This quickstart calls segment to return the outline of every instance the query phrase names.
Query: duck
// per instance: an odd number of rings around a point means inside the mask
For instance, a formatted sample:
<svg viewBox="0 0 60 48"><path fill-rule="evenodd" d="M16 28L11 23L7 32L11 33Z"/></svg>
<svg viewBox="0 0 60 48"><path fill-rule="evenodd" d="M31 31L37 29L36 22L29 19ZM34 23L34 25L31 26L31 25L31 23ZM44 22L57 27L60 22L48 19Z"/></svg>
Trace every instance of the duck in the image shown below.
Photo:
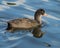
<svg viewBox="0 0 60 48"><path fill-rule="evenodd" d="M34 15L34 19L24 18L20 18L11 20L7 22L7 26L6 30L10 32L12 32L17 29L30 29L34 28L38 26L41 26L42 23L41 18L42 16L46 16L45 10L43 9L40 9L36 10L36 11Z"/></svg>

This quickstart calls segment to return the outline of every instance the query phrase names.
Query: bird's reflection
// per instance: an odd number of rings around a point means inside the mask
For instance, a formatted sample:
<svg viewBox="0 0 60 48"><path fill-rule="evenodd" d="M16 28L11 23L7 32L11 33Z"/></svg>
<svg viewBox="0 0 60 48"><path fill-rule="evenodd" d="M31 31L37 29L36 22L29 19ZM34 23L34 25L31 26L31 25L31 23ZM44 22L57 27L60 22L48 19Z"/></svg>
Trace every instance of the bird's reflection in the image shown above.
<svg viewBox="0 0 60 48"><path fill-rule="evenodd" d="M37 26L39 27L34 28L32 32L33 36L37 38L41 38L43 35L44 34L41 30L41 26Z"/></svg>
<svg viewBox="0 0 60 48"><path fill-rule="evenodd" d="M40 25L34 28L30 28L28 29L20 28L21 29L17 28L15 29L10 33L18 32L22 32L23 33L28 32L32 33L33 36L37 38L41 38L44 34L45 33L41 31L42 26Z"/></svg>

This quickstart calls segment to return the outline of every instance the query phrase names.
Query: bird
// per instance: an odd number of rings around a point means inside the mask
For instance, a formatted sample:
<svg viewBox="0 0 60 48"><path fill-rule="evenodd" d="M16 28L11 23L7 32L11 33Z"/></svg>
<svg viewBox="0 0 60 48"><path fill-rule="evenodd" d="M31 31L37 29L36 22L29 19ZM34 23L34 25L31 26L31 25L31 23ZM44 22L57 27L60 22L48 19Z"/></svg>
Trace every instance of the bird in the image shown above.
<svg viewBox="0 0 60 48"><path fill-rule="evenodd" d="M24 18L19 18L11 20L7 22L7 26L6 30L10 32L12 32L18 29L30 29L38 27L36 26L41 26L42 22L41 20L42 16L46 16L45 10L40 8L41 9L36 10L35 14L34 15L34 19Z"/></svg>

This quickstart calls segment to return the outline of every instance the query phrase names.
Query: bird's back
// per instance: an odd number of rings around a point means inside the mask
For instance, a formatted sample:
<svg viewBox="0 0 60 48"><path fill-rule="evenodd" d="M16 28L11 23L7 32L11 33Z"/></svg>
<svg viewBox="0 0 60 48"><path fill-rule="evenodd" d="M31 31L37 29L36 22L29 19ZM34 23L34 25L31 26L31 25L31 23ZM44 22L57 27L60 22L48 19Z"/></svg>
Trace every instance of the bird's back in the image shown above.
<svg viewBox="0 0 60 48"><path fill-rule="evenodd" d="M26 18L18 18L20 19L15 19L8 22L10 24L12 24L10 25L14 28L32 28L37 26L39 24L34 20Z"/></svg>

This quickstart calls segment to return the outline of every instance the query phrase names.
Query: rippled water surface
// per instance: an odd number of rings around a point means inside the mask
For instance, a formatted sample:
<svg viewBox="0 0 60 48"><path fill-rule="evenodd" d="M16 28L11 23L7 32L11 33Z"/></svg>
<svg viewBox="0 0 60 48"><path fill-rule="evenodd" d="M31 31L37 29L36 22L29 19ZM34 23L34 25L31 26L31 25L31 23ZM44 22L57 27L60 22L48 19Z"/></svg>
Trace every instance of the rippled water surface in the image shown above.
<svg viewBox="0 0 60 48"><path fill-rule="evenodd" d="M51 44L51 47L49 48L60 48L60 0L12 0L14 1L10 0L0 0L0 48L48 48L45 43L45 42ZM42 17L42 21L43 21L47 24L41 29L43 33L44 31L45 33L42 38L37 38L33 37L31 33L26 33L29 31L24 32L26 31L18 31L14 33L10 33L5 30L7 26L7 23L6 22L13 19L18 18L26 18L24 17L33 19L34 17L34 12L38 9L41 8L45 9L46 13L48 14L47 17ZM8 2L13 2L17 4L13 6L14 5L9 5L5 4ZM23 32L25 33L22 33Z"/></svg>

